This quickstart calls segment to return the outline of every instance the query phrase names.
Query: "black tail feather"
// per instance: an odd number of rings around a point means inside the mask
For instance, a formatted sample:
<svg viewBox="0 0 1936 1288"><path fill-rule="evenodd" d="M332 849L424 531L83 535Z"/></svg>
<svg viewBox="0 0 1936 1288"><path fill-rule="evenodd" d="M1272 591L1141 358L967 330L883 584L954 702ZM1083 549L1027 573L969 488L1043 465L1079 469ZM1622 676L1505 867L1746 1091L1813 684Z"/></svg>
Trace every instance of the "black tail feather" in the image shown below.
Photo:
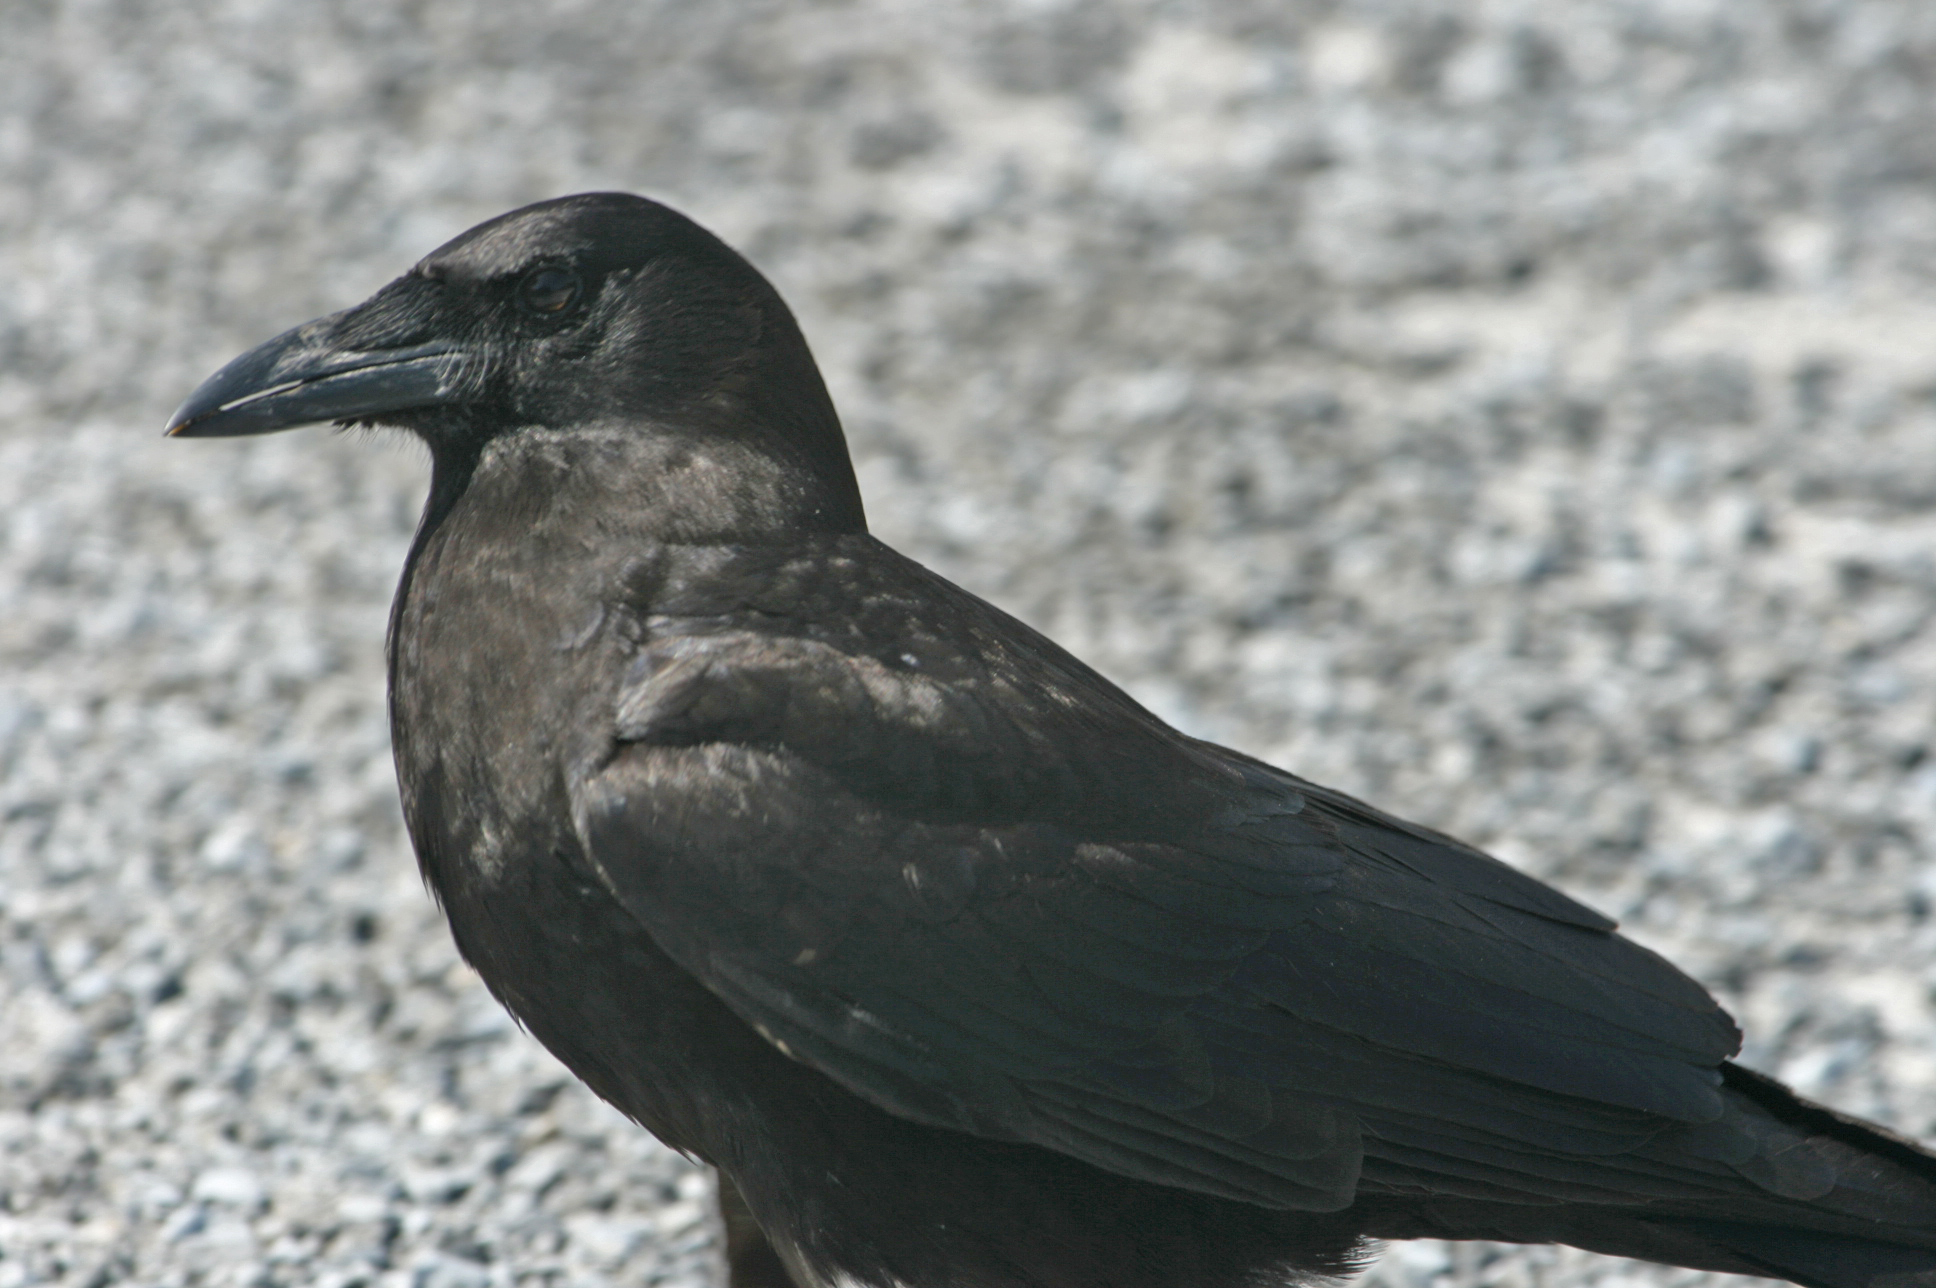
<svg viewBox="0 0 1936 1288"><path fill-rule="evenodd" d="M1936 1288L1936 1249L1867 1241L1844 1235L1722 1221L1692 1221L1683 1225L1690 1233L1737 1254L1759 1274L1788 1280L1808 1288Z"/></svg>
<svg viewBox="0 0 1936 1288"><path fill-rule="evenodd" d="M1723 1136L1738 1181L1733 1193L1716 1192L1712 1200L1654 1202L1636 1193L1630 1203L1571 1203L1542 1207L1470 1198L1373 1199L1368 1232L1383 1238L1438 1238L1563 1243L1603 1253L1701 1269L1783 1278L1806 1288L1936 1288L1936 1155L1907 1138L1803 1099L1767 1076L1729 1064L1722 1069L1731 1107L1722 1122L1692 1133L1664 1133L1642 1151L1668 1165L1680 1158L1717 1160L1713 1145Z"/></svg>

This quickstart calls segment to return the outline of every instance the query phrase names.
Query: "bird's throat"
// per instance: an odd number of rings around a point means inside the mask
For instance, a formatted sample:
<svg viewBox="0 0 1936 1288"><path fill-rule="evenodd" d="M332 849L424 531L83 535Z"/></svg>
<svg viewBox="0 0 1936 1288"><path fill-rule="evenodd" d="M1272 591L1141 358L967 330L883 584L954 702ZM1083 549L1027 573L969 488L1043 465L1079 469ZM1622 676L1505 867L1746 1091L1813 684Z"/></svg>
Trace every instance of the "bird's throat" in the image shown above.
<svg viewBox="0 0 1936 1288"><path fill-rule="evenodd" d="M760 441L666 427L620 423L555 430L534 426L496 437L478 449L435 445L436 467L424 518L424 533L434 530L454 509L485 509L471 520L493 528L527 528L531 535L576 533L601 544L626 539L647 543L691 544L787 542L807 535L865 531L850 478L828 481Z"/></svg>

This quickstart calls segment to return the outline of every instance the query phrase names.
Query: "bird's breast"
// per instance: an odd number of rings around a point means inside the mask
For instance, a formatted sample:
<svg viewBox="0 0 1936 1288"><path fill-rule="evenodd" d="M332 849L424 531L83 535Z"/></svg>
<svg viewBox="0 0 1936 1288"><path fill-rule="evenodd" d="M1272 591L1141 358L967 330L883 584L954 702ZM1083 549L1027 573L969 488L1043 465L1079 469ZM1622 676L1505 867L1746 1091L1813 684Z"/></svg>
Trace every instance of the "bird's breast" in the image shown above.
<svg viewBox="0 0 1936 1288"><path fill-rule="evenodd" d="M421 546L399 589L391 645L391 699L394 746L407 821L427 876L447 900L466 887L503 885L520 868L547 861L546 852L574 842L567 786L577 767L598 757L609 743L619 643L598 570L579 553L558 543L488 541L449 523Z"/></svg>

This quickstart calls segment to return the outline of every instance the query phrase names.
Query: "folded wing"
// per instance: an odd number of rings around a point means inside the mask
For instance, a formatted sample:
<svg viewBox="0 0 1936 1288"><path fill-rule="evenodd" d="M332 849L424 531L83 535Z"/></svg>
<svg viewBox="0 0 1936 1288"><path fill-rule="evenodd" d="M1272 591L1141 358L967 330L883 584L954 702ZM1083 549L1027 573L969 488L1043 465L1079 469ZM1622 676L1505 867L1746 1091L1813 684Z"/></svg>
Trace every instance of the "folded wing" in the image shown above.
<svg viewBox="0 0 1936 1288"><path fill-rule="evenodd" d="M1538 1203L1685 1197L1739 1185L1748 1148L1725 1119L1718 1068L1738 1043L1733 1024L1697 985L1578 904L1474 850L1227 751L1180 737L1020 624L939 623L936 612L996 614L964 596L939 603L931 585L900 637L880 627L851 638L753 606L653 620L619 690L612 759L573 787L580 830L605 882L669 953L779 1047L888 1111L931 1124L1044 1145L1121 1174L1277 1207L1336 1210L1364 1190ZM1668 1135L1707 1143L1661 1162L1649 1148Z"/></svg>

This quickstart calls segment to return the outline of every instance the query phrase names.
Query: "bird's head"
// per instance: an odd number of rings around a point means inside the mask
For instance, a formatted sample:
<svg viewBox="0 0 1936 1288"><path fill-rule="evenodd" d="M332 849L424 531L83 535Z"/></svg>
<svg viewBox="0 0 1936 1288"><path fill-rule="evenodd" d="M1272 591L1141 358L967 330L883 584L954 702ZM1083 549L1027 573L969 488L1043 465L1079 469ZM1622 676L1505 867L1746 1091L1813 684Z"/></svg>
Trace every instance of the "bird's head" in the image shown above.
<svg viewBox="0 0 1936 1288"><path fill-rule="evenodd" d="M583 427L710 439L762 452L831 486L858 526L859 502L837 416L792 313L759 271L713 235L667 206L628 194L596 193L539 202L483 223L444 245L362 304L294 328L233 360L201 385L172 416L166 432L185 437L252 435L323 421L392 425L420 434L439 457L475 455L503 434Z"/></svg>

